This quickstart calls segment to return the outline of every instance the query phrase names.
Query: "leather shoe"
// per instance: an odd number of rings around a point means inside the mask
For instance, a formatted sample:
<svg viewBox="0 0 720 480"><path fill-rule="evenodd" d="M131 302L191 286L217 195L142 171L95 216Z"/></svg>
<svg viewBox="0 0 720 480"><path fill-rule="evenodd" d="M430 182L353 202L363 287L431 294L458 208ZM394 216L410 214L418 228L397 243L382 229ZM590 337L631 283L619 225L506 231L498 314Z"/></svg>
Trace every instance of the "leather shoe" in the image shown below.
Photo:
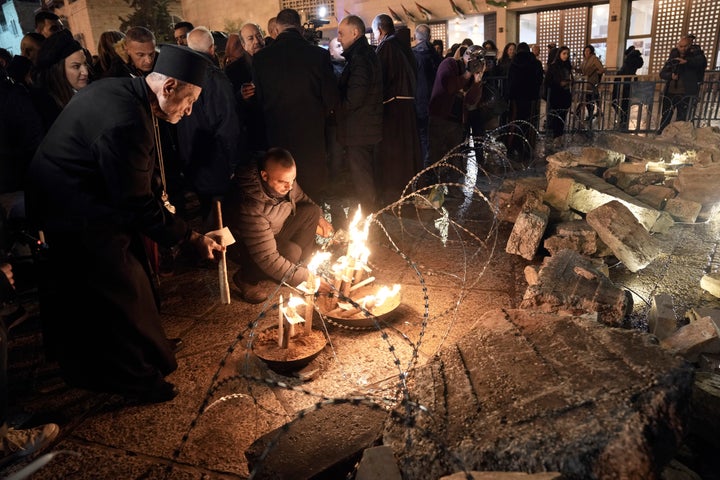
<svg viewBox="0 0 720 480"><path fill-rule="evenodd" d="M171 344L171 347L173 351L173 353L176 353L184 348L184 343L182 338L176 337L177 338L172 338L168 339Z"/></svg>
<svg viewBox="0 0 720 480"><path fill-rule="evenodd" d="M179 391L175 385L169 382L163 380L155 385L147 391L140 392L129 397L130 402L134 404L151 404L162 403L174 399L179 393Z"/></svg>
<svg viewBox="0 0 720 480"><path fill-rule="evenodd" d="M264 302L268 297L267 293L263 288L258 285L242 281L238 271L233 277L233 281L240 291L241 298L246 302L252 304L258 304Z"/></svg>

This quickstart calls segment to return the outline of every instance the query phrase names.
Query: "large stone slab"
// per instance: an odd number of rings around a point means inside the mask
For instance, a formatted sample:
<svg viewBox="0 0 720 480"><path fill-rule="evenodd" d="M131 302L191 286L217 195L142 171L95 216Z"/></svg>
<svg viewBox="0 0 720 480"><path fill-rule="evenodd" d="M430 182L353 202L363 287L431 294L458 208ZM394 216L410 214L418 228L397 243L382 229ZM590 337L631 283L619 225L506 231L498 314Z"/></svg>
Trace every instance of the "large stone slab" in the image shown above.
<svg viewBox="0 0 720 480"><path fill-rule="evenodd" d="M558 176L549 179L545 200L549 205L560 210L572 209L583 213L587 213L613 200L620 202L628 208L646 230L650 231L660 215L659 211L641 202L617 187L607 182L600 177L584 171L568 169L560 171Z"/></svg>
<svg viewBox="0 0 720 480"><path fill-rule="evenodd" d="M659 243L643 228L624 203L617 201L611 201L589 212L586 216L586 221L598 234L601 239L625 265L632 272L636 272L644 268L654 260L662 252Z"/></svg>
<svg viewBox="0 0 720 480"><path fill-rule="evenodd" d="M628 330L609 328L591 320L516 310L496 310L484 315L459 343L440 352L435 361L417 369L410 379L411 404L403 404L395 412L408 422L396 421L387 424L383 441L393 449L406 479L433 479L461 471L509 471L533 473L557 471L574 478L616 479L621 478L659 478L659 472L673 457L688 417L693 371L687 363L649 342L650 335Z"/></svg>
<svg viewBox="0 0 720 480"><path fill-rule="evenodd" d="M324 478L342 478L361 457L363 450L379 441L383 422L387 415L383 409L370 407L366 405L349 403L328 404L297 418L293 421L258 438L245 453L250 471L255 470L253 479L291 479L296 480Z"/></svg>
<svg viewBox="0 0 720 480"><path fill-rule="evenodd" d="M539 271L537 281L529 285L523 297L520 307L526 309L538 309L545 312L552 312L573 315L596 312L600 322L612 326L623 326L633 304L631 294L615 286L609 278L589 259L572 250L565 249L550 257L545 258Z"/></svg>

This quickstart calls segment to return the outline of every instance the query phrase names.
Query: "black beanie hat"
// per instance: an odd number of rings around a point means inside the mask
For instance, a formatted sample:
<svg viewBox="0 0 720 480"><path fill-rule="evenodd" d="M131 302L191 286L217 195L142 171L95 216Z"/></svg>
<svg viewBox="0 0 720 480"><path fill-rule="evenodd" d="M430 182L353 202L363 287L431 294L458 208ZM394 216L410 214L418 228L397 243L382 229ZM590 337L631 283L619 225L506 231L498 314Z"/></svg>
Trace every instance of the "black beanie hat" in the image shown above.
<svg viewBox="0 0 720 480"><path fill-rule="evenodd" d="M207 68L210 64L210 60L201 54L187 47L169 44L164 44L160 46L160 51L156 62L153 71L203 88L206 75Z"/></svg>
<svg viewBox="0 0 720 480"><path fill-rule="evenodd" d="M53 34L43 42L38 52L37 63L37 67L41 69L45 69L66 58L75 52L82 49L81 44L75 40L69 30L65 29Z"/></svg>

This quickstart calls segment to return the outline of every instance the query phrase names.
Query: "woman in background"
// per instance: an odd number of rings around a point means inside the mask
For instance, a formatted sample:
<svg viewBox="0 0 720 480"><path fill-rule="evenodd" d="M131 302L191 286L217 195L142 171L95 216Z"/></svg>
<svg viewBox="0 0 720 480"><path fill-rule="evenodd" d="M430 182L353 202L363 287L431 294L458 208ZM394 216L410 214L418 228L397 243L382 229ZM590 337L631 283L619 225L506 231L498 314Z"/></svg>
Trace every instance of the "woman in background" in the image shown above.
<svg viewBox="0 0 720 480"><path fill-rule="evenodd" d="M83 48L72 36L69 30L61 30L48 38L43 44L38 53L38 58L33 86L31 93L35 107L40 115L46 132L76 92L89 84L89 70L86 54Z"/></svg>
<svg viewBox="0 0 720 480"><path fill-rule="evenodd" d="M104 31L100 36L98 43L98 57L93 66L93 73L95 78L102 78L105 76L105 72L109 70L114 58L118 56L114 46L120 41L126 37L122 32L114 30L110 30L108 31Z"/></svg>
<svg viewBox="0 0 720 480"><path fill-rule="evenodd" d="M548 67L545 80L548 89L547 96L548 113L547 114L547 121L549 129L552 133L553 140L563 135L567 114L570 107L572 98L571 91L573 80L572 66L570 60L570 49L566 46L561 46L556 53L555 57Z"/></svg>

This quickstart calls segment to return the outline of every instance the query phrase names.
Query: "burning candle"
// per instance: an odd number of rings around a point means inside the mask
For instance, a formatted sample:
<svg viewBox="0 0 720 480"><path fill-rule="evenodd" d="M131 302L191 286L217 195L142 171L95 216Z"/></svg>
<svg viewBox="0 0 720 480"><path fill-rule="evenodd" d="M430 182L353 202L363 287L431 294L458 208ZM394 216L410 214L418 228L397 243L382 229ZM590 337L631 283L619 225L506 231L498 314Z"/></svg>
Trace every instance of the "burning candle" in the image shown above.
<svg viewBox="0 0 720 480"><path fill-rule="evenodd" d="M282 295L279 296L278 311L278 344L281 348L283 344L284 330L284 314L283 299Z"/></svg>

